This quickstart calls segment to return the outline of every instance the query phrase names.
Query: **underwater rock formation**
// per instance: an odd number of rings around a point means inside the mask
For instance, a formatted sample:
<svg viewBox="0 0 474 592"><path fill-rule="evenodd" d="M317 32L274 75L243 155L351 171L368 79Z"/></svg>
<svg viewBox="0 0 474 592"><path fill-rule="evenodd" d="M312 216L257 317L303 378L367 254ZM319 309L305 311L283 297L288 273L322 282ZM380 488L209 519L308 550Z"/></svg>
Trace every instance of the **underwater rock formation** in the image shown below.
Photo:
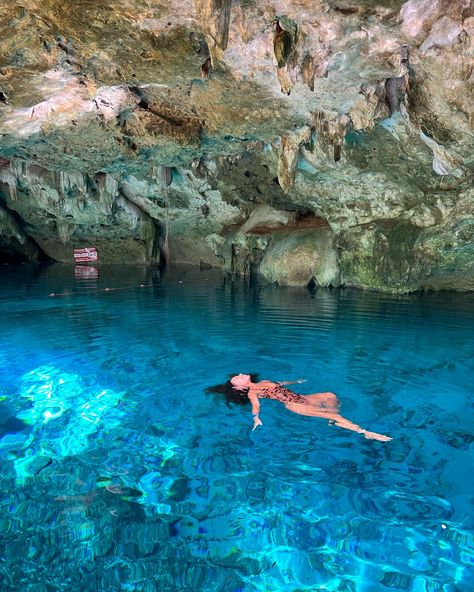
<svg viewBox="0 0 474 592"><path fill-rule="evenodd" d="M348 285L400 292L426 288L472 289L474 282L474 41L474 7L468 0L302 0L276 1L191 0L163 2L97 0L86 5L74 2L66 12L56 0L13 0L0 6L0 261L53 260L72 262L75 247L96 245L102 263L185 263L220 267L236 273L258 273L267 280L289 285Z"/></svg>

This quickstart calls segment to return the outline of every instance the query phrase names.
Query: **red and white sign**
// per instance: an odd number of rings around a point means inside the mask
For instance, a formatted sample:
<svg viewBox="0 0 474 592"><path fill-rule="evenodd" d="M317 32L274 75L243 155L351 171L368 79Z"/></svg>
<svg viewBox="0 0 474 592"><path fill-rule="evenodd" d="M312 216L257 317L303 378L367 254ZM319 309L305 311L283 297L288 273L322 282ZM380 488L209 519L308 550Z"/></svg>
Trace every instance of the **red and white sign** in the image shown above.
<svg viewBox="0 0 474 592"><path fill-rule="evenodd" d="M98 253L96 247L87 247L80 249L74 249L74 259L76 263L89 262L98 261Z"/></svg>

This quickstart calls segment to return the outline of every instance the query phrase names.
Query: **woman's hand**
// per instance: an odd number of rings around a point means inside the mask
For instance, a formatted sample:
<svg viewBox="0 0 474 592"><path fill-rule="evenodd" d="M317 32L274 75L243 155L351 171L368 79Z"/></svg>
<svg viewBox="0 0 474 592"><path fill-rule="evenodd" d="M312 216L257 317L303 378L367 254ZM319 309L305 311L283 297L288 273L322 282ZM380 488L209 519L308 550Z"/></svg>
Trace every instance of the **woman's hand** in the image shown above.
<svg viewBox="0 0 474 592"><path fill-rule="evenodd" d="M252 431L253 431L259 426L263 425L262 422L258 416L258 415L254 417L254 425Z"/></svg>

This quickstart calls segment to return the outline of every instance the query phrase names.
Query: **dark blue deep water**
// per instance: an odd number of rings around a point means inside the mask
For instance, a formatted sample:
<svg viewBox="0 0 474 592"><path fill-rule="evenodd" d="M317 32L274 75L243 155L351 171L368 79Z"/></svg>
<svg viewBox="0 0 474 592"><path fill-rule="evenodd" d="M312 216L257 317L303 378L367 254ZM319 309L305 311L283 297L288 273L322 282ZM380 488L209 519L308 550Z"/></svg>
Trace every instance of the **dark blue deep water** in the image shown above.
<svg viewBox="0 0 474 592"><path fill-rule="evenodd" d="M464 592L474 591L474 447L473 342L474 294L428 294L397 297L346 290L285 289L233 280L216 272L176 269L164 276L142 268L101 269L99 279L75 279L73 268L57 266L40 269L2 267L0 279L0 592L132 592L217 591ZM261 377L276 380L306 379L296 392L335 391L341 400L343 415L367 428L394 437L389 443L374 442L316 419L292 414L276 401L262 400L262 427L252 433L250 407L230 406L204 390L237 372L259 372Z"/></svg>

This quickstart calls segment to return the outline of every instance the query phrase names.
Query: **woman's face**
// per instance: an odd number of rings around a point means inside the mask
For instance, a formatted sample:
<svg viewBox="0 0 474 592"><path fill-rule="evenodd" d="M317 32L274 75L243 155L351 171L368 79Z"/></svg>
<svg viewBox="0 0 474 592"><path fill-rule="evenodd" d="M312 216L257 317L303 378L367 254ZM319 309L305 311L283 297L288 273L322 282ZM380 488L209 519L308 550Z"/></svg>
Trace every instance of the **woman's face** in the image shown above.
<svg viewBox="0 0 474 592"><path fill-rule="evenodd" d="M250 375L244 374L240 374L231 378L231 381L230 381L234 388L239 389L246 388L248 387L250 382L251 382L251 378Z"/></svg>

